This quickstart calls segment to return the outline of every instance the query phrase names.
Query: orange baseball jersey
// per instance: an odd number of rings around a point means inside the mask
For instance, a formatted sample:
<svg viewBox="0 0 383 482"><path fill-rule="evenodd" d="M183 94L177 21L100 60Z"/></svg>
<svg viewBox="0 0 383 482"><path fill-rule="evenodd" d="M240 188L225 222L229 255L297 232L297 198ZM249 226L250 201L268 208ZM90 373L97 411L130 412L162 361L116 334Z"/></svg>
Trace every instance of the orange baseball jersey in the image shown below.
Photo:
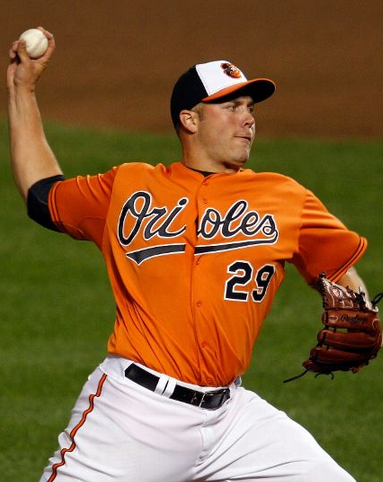
<svg viewBox="0 0 383 482"><path fill-rule="evenodd" d="M366 240L348 229L328 211L312 193L290 178L274 173L257 173L247 168L234 174L218 173L207 177L176 162L167 167L161 164L154 167L143 163L129 163L114 168L105 174L70 179L56 183L50 191L49 207L53 221L59 229L75 238L94 241L104 255L116 303L116 316L114 330L108 341L108 352L139 362L148 367L187 382L204 386L225 386L246 371L251 359L253 346L278 288L283 280L285 262L293 263L308 283L323 270L331 280L336 280L350 268L366 249Z"/></svg>

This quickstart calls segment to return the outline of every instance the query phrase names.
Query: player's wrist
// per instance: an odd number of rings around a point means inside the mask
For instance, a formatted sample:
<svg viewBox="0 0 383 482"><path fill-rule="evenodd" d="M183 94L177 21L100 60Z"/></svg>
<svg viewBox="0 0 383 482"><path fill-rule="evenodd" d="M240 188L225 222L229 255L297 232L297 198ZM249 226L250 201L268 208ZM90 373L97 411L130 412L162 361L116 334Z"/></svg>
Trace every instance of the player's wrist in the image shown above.
<svg viewBox="0 0 383 482"><path fill-rule="evenodd" d="M17 111L21 111L25 108L32 103L35 104L37 103L35 95L35 86L30 84L20 84L12 86L8 90L8 103L9 109L13 108Z"/></svg>

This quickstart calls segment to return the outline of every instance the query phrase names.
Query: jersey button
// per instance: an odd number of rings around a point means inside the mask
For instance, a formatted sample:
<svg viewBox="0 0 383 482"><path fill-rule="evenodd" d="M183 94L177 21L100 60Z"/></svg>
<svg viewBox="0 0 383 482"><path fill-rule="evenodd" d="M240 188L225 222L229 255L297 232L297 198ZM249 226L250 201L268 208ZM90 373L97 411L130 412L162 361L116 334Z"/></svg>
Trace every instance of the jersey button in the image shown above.
<svg viewBox="0 0 383 482"><path fill-rule="evenodd" d="M206 198L203 198L203 203L206 204L208 203L206 202L208 202Z"/></svg>
<svg viewBox="0 0 383 482"><path fill-rule="evenodd" d="M203 181L202 185L204 186L208 186L209 184L210 183L206 180L204 181Z"/></svg>
<svg viewBox="0 0 383 482"><path fill-rule="evenodd" d="M201 347L204 348L208 347L207 346L207 342L205 341L204 341L201 343Z"/></svg>
<svg viewBox="0 0 383 482"><path fill-rule="evenodd" d="M196 302L197 307L201 307L202 305L202 300L201 302L200 300Z"/></svg>
<svg viewBox="0 0 383 482"><path fill-rule="evenodd" d="M213 379L211 378L207 378L207 383L211 386L213 383Z"/></svg>

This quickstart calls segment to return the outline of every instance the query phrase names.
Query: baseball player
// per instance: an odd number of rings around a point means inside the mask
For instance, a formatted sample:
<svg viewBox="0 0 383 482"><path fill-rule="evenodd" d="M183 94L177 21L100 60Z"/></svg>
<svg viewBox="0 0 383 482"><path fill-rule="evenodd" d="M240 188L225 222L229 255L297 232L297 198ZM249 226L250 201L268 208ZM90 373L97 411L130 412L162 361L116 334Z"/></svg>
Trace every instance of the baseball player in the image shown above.
<svg viewBox="0 0 383 482"><path fill-rule="evenodd" d="M332 280L355 289L364 285L353 266L366 249L366 240L345 227L338 219L329 213L315 195L290 178L275 173L257 173L245 167L255 135L254 105L269 98L275 91L275 82L265 78L246 79L242 71L225 59L194 65L176 81L171 98L171 116L182 147L182 160L167 166L132 162L114 167L104 174L66 179L45 138L34 91L37 81L52 56L55 46L53 34L43 30L49 41L48 51L38 60L29 59L22 41L13 42L7 75L12 166L17 187L27 204L29 216L45 227L68 234L75 239L94 241L104 257L116 303L115 328L108 341L106 359L92 372L75 405L67 428L59 435L59 447L41 476L41 482L170 482L207 481L350 482L354 480L318 444L306 430L256 394L241 387L241 376L249 365L254 344L283 277L285 262L293 263L309 285L322 271Z"/></svg>

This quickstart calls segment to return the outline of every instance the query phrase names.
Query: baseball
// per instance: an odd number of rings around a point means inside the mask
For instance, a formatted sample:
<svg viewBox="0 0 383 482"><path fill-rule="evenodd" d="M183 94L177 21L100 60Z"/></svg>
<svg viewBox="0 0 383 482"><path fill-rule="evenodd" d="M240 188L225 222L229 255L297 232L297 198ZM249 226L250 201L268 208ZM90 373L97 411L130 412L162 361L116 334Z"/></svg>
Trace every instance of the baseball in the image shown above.
<svg viewBox="0 0 383 482"><path fill-rule="evenodd" d="M26 44L26 50L30 58L36 59L42 56L46 51L48 47L48 39L41 30L34 28L25 31L20 36L19 40L25 40Z"/></svg>

